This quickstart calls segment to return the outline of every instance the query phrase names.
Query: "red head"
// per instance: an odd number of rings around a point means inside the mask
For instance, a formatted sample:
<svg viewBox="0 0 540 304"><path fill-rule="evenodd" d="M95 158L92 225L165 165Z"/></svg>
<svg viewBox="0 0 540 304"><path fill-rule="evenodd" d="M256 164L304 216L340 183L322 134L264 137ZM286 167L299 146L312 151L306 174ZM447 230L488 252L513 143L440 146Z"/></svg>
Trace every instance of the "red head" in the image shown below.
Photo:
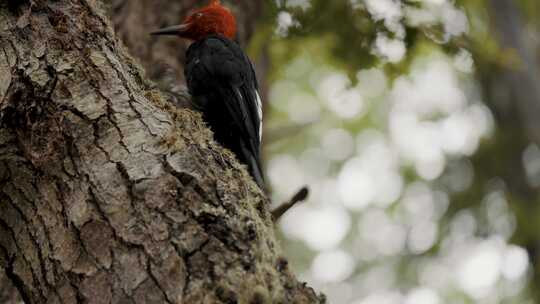
<svg viewBox="0 0 540 304"><path fill-rule="evenodd" d="M230 39L234 39L236 34L236 21L230 10L220 4L220 0L211 0L207 6L197 10L187 17L181 25L167 27L151 33L154 35L176 35L183 38L194 40L198 40L212 34L220 34Z"/></svg>

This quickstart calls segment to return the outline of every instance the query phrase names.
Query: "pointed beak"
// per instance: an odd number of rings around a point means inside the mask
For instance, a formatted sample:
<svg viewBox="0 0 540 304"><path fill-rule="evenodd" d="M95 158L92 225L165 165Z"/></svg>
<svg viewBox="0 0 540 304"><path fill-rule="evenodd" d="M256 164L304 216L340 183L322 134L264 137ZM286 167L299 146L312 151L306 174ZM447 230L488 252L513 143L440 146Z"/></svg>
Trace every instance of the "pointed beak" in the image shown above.
<svg viewBox="0 0 540 304"><path fill-rule="evenodd" d="M187 23L186 24L182 24L168 27L157 30L150 33L150 35L172 35L181 36L186 33L189 29L191 24Z"/></svg>

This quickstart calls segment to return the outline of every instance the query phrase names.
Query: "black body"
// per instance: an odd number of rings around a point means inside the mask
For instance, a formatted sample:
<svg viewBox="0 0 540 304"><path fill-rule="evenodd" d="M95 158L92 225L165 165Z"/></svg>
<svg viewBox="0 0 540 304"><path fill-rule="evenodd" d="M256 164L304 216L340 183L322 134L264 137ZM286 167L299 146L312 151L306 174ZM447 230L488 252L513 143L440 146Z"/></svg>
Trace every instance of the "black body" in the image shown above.
<svg viewBox="0 0 540 304"><path fill-rule="evenodd" d="M241 162L247 165L250 173L259 186L264 190L264 182L260 162L260 152L262 112L260 98L257 92L258 88L257 80L250 60L237 43L220 35L211 35L192 44L189 48L186 56L185 77L196 108L201 111L205 120L213 132L216 141L233 152Z"/></svg>

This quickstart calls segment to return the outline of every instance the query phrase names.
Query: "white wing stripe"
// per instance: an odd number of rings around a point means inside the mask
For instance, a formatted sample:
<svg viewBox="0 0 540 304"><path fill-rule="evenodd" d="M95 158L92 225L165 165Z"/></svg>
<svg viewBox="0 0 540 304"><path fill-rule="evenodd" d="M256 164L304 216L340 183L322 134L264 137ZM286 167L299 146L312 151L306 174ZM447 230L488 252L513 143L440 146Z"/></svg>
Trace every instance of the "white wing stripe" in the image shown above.
<svg viewBox="0 0 540 304"><path fill-rule="evenodd" d="M263 118L262 101L258 92L259 91L255 91L256 95L257 110L259 118L259 140L262 141L262 128L263 128L262 124Z"/></svg>

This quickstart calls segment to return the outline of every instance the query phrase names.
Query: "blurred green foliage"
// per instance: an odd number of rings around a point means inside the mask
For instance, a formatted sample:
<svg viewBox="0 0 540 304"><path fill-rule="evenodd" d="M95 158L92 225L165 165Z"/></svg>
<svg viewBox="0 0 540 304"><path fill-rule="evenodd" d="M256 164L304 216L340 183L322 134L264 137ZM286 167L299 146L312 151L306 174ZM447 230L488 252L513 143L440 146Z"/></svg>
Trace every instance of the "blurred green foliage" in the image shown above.
<svg viewBox="0 0 540 304"><path fill-rule="evenodd" d="M392 295L399 294L406 301L412 301L423 295L426 303L540 303L540 267L537 263L540 239L538 185L531 181L534 167L538 165L535 136L526 125L520 106L529 101L521 100L515 90L524 90L513 80L523 62L518 48L527 47L538 56L540 4L535 0L433 0L417 1L322 0L300 1L277 0L269 3L266 16L251 46L252 53L259 54L265 49L271 58L270 91L270 110L265 148L271 177L274 166L284 159L305 169L303 158L320 149L322 139L329 130L343 129L357 142L367 133L376 131L395 151L403 185L400 196L392 203L383 207L370 205L356 211L345 204L351 226L337 246L318 250L300 237L292 237L287 223L282 224L284 245L294 267L329 294L331 300L359 303L391 303ZM413 86L418 75L430 67L430 61L452 65L457 84L467 99L467 105L458 111L465 112L487 107L495 125L481 137L480 146L471 153L445 153L444 168L434 179L424 177L412 160L405 160L393 139L392 120L400 95L394 96L403 83ZM383 210L392 225L409 227L401 221L407 207L407 192L419 185L426 185L434 196L448 197L448 207L436 221L438 239L425 251L416 253L406 246L397 254L381 255L365 260L357 252L360 240L358 227L373 213ZM490 283L489 295L475 293L475 285L457 274L453 284L431 288L438 298L426 296L424 276L426 266L446 268L454 251L462 247L453 234L473 218L472 234L463 237L468 248L484 248L502 238L506 252L517 252L511 244L519 245L527 251L530 264L526 276L516 281L502 279L512 273L502 269L497 281ZM373 96L363 96L363 108L354 118L332 110L314 83L320 84L329 75L338 74L347 75L346 91L365 93L359 71L383 71L388 82L383 93ZM355 262L353 272L345 277L331 282L317 281L317 264L328 250L341 250L350 254ZM313 177L307 172L303 181L314 182L321 180L340 183L343 173L354 158L363 153L358 145L356 154L337 160L331 160L323 173ZM390 266L394 275L379 276L380 286L386 286L384 296L378 298L365 288L364 279ZM340 193L334 193L335 197L314 197L304 210L325 210L344 203ZM418 108L420 124L444 124L446 119L460 113L423 111L421 103ZM500 25L521 27L513 30L527 35L525 45L510 45L498 34L505 31ZM513 9L517 23L495 23L493 11L503 2ZM298 122L293 111L312 106L316 119ZM274 186L276 199L286 198L288 193L277 182ZM472 71L459 71L459 60L467 62L470 55ZM456 263L468 269L470 257L464 252ZM456 180L471 178L462 189L454 190ZM413 237L414 225L410 223L411 230L407 230L406 243ZM298 214L295 220L311 220ZM371 227L375 232L386 227Z"/></svg>

